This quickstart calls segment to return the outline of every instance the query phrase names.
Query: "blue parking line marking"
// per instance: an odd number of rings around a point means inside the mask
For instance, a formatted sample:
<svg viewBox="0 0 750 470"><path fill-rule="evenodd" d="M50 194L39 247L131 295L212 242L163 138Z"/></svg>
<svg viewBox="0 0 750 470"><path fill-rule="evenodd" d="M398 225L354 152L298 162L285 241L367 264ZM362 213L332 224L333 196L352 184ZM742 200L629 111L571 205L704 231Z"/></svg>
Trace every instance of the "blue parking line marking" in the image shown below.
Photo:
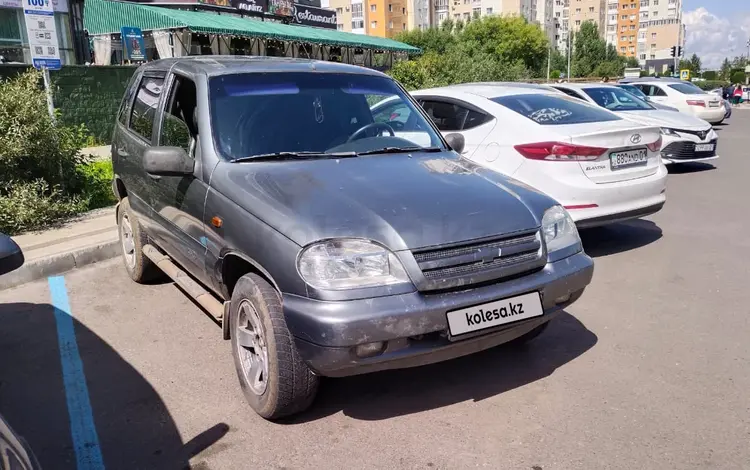
<svg viewBox="0 0 750 470"><path fill-rule="evenodd" d="M73 318L69 303L64 277L60 276L48 277L49 288L54 311L62 369L62 374L69 417L71 434L78 470L101 470L105 468L93 417L86 380L75 334Z"/></svg>

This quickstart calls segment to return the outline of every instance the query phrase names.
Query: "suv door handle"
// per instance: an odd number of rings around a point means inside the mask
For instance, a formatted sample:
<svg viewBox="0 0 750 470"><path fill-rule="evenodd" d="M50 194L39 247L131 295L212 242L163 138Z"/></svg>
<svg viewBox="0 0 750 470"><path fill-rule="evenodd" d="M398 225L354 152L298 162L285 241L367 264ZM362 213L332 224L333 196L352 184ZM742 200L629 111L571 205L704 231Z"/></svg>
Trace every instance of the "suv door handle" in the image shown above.
<svg viewBox="0 0 750 470"><path fill-rule="evenodd" d="M129 157L129 153L127 152L125 148L119 148L119 146L116 150L117 153L119 157L125 158Z"/></svg>

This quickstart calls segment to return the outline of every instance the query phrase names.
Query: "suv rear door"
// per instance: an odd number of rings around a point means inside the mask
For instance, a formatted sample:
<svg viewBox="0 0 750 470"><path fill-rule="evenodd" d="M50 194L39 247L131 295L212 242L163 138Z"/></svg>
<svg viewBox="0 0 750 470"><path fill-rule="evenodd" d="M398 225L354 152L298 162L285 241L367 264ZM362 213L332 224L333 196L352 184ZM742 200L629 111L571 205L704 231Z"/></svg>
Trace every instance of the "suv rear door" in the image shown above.
<svg viewBox="0 0 750 470"><path fill-rule="evenodd" d="M142 166L142 156L144 151L154 143L154 123L159 101L164 84L166 73L157 71L148 71L135 77L127 92L121 108L112 143L113 164L115 171L123 182L126 188L130 205L133 210L138 216L142 224L148 228L153 222L153 218L148 201L148 177Z"/></svg>

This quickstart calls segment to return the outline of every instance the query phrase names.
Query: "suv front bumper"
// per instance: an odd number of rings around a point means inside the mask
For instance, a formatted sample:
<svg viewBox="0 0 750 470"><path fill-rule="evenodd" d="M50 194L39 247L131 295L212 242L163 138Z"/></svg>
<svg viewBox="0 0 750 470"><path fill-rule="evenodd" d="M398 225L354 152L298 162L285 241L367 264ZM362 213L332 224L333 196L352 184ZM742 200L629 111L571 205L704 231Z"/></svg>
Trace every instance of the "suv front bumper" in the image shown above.
<svg viewBox="0 0 750 470"><path fill-rule="evenodd" d="M283 293L283 307L288 328L295 338L297 348L301 356L316 374L326 376L339 377L392 369L424 365L470 354L508 342L550 320L564 308L578 299L593 277L593 260L583 252L547 265L538 272L504 282L458 291L439 293L414 292L405 294L349 301L321 301ZM544 312L542 316L503 325L473 333L453 342L448 336L447 312L530 292L540 292ZM366 357L358 353L357 346L370 344L383 341L381 351Z"/></svg>

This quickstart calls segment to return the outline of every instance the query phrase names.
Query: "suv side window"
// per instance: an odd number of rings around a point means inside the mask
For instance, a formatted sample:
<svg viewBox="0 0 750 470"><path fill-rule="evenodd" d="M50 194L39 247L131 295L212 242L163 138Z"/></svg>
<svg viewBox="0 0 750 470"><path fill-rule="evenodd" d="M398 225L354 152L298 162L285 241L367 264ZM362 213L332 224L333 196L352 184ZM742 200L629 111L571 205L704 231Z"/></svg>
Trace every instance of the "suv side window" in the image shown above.
<svg viewBox="0 0 750 470"><path fill-rule="evenodd" d="M133 96L135 92L135 85L137 78L138 73L134 75L128 83L128 85L118 113L118 120L122 125L127 125L129 113L131 108L132 100Z"/></svg>
<svg viewBox="0 0 750 470"><path fill-rule="evenodd" d="M144 76L141 81L132 107L132 111L129 123L129 129L150 142L152 141L154 123L155 117L164 83L164 77Z"/></svg>
<svg viewBox="0 0 750 470"><path fill-rule="evenodd" d="M193 81L181 76L175 76L161 124L160 139L159 145L180 147L184 149L188 155L192 157L193 146L197 132L197 116L196 112L197 102L197 94L195 85Z"/></svg>

